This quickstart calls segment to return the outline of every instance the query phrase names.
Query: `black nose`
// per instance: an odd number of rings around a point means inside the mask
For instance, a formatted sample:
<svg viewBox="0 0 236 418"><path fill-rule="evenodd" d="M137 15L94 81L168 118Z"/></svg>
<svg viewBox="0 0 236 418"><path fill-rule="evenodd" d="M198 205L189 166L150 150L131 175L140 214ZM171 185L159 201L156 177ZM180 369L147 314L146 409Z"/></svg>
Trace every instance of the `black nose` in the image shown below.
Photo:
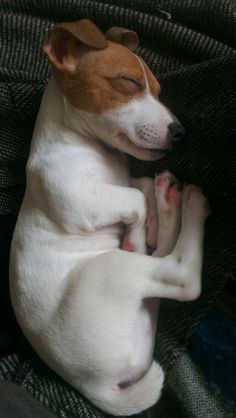
<svg viewBox="0 0 236 418"><path fill-rule="evenodd" d="M168 125L169 134L172 146L178 145L176 144L181 141L185 134L185 128L178 122L172 122L172 123Z"/></svg>

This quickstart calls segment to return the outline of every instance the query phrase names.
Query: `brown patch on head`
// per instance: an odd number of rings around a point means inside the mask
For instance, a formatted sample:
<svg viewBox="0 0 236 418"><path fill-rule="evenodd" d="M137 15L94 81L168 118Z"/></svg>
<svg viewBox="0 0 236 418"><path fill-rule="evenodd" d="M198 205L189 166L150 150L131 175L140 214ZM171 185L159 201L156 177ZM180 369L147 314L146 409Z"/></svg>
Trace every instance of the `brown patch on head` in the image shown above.
<svg viewBox="0 0 236 418"><path fill-rule="evenodd" d="M137 56L125 47L119 44L107 41L102 33L91 21L84 21L72 22L58 25L52 31L44 47L44 51L48 56L53 66L53 74L61 90L72 104L79 109L96 113L100 113L128 103L132 98L141 96L146 89L146 78L147 78L150 90L153 95L157 96L160 88L157 81L147 66L144 62L142 66ZM130 32L126 31L122 33L121 39L126 42L130 39Z"/></svg>
<svg viewBox="0 0 236 418"><path fill-rule="evenodd" d="M102 51L93 51L83 48L82 57L82 63L80 68L76 73L69 76L54 71L54 74L61 88L71 103L75 106L83 110L98 113L126 104L135 96L141 95L145 89L145 77L142 68L137 61L137 57L127 49L119 45L113 43L109 43L109 47Z"/></svg>

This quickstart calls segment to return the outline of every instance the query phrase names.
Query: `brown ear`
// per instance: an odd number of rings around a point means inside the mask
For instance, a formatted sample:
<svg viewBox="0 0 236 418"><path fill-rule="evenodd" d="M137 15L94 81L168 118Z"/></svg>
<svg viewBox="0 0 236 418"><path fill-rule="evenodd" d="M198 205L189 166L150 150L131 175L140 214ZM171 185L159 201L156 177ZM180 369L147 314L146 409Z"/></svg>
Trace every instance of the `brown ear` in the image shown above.
<svg viewBox="0 0 236 418"><path fill-rule="evenodd" d="M102 32L90 20L86 19L81 21L62 23L54 26L50 32L48 38L43 47L43 51L47 54L50 61L57 69L69 72L73 72L78 68L79 62L79 46L82 44L95 49L104 49L108 46L108 42Z"/></svg>
<svg viewBox="0 0 236 418"><path fill-rule="evenodd" d="M135 32L128 29L123 28L119 27L111 27L106 33L106 38L111 41L117 43L121 44L126 47L132 51L136 50L138 46L138 36Z"/></svg>

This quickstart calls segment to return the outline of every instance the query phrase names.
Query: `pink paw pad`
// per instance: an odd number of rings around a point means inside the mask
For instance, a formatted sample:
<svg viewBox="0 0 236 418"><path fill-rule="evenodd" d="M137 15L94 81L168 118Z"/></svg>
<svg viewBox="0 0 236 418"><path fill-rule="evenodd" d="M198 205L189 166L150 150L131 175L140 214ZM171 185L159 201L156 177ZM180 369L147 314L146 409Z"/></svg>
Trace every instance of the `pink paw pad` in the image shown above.
<svg viewBox="0 0 236 418"><path fill-rule="evenodd" d="M158 177L155 179L155 183L156 187L158 187L162 188L166 187L166 181L162 178Z"/></svg>
<svg viewBox="0 0 236 418"><path fill-rule="evenodd" d="M134 247L131 242L127 239L124 239L121 246L121 249L125 251L132 252L134 251Z"/></svg>

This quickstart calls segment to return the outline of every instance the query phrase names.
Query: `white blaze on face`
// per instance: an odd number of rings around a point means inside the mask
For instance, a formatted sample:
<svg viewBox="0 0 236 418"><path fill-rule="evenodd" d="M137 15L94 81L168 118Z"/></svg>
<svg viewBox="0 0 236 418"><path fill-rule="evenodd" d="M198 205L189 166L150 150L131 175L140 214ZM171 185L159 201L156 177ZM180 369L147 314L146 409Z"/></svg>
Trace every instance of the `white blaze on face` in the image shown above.
<svg viewBox="0 0 236 418"><path fill-rule="evenodd" d="M144 74L146 86L146 91L144 97L140 101L139 105L141 109L138 113L140 114L139 120L136 125L136 137L132 137L136 145L140 145L144 142L146 143L148 148L161 148L165 149L169 147L168 140L168 125L173 122L173 118L171 114L168 110L160 101L153 97L151 93L145 69L143 64L141 60L137 57L138 60L142 68Z"/></svg>

